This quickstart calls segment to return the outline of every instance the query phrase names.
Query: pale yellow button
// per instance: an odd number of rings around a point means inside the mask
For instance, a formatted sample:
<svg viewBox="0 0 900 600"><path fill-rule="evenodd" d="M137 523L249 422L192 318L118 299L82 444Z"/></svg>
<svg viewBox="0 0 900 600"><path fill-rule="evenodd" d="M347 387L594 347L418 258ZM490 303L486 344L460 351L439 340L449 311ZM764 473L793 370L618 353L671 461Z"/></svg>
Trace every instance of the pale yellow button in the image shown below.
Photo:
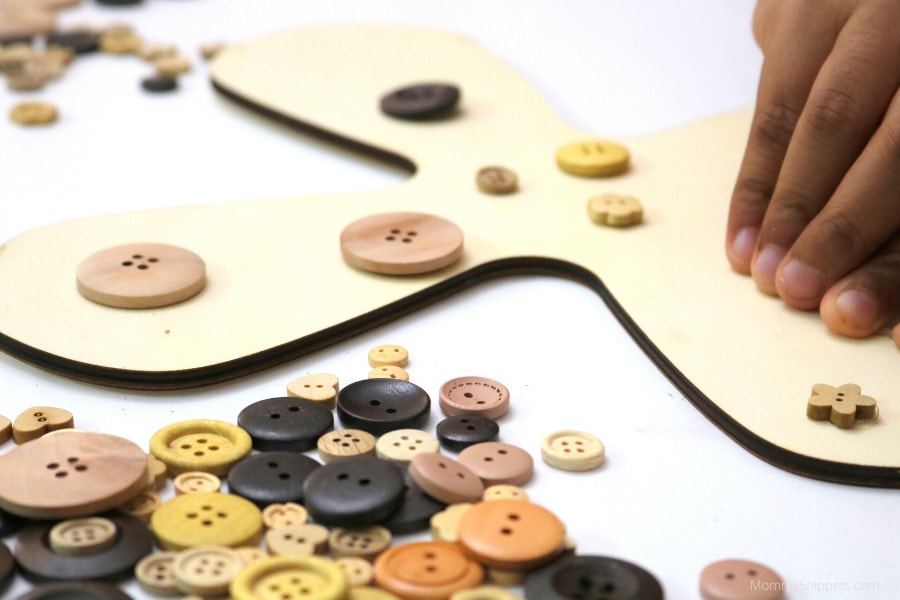
<svg viewBox="0 0 900 600"><path fill-rule="evenodd" d="M318 439L317 444L318 452L323 461L327 463L337 460L359 456L366 456L375 455L376 440L373 435L365 431L353 429L344 429L330 432L325 434Z"/></svg>
<svg viewBox="0 0 900 600"><path fill-rule="evenodd" d="M529 499L527 492L520 487L508 484L497 484L486 488L482 499L486 501L495 500L506 500L510 499L528 501Z"/></svg>
<svg viewBox="0 0 900 600"><path fill-rule="evenodd" d="M277 503L268 505L263 509L262 514L263 522L266 528L271 529L292 525L298 525L306 523L309 518L309 513L305 507L296 503Z"/></svg>
<svg viewBox="0 0 900 600"><path fill-rule="evenodd" d="M198 294L206 285L206 269L204 261L191 251L173 245L154 243L135 243L112 247L97 252L84 259L77 267L76 276L78 291L87 299L102 305L116 308L137 309L157 308L182 302Z"/></svg>
<svg viewBox="0 0 900 600"><path fill-rule="evenodd" d="M172 424L161 429L154 434L150 442L150 452L168 466L169 472L175 475L190 471L202 471L218 475L226 475L231 466L250 452L252 448L252 440L248 433L239 427L225 422L212 420L190 420Z"/></svg>
<svg viewBox="0 0 900 600"><path fill-rule="evenodd" d="M395 345L380 345L370 350L368 354L368 362L371 367L391 366L402 367L408 364L409 356L408 350L401 346Z"/></svg>
<svg viewBox="0 0 900 600"><path fill-rule="evenodd" d="M117 529L115 523L108 519L100 517L85 518L66 520L56 524L51 529L49 535L50 546L56 554L67 556L84 556L94 554L111 547L117 542Z"/></svg>
<svg viewBox="0 0 900 600"><path fill-rule="evenodd" d="M260 540L262 532L262 520L260 511L252 502L235 495L219 493L197 493L176 496L161 505L154 513L151 519L151 527L161 547L168 550L179 550L198 546L217 545L231 547L254 545Z"/></svg>
<svg viewBox="0 0 900 600"><path fill-rule="evenodd" d="M416 454L428 453L435 454L440 452L440 443L436 437L425 431L414 429L398 429L384 434L376 441L376 455L383 460L406 466Z"/></svg>
<svg viewBox="0 0 900 600"><path fill-rule="evenodd" d="M371 584L374 579L374 571L371 562L365 559L354 556L347 556L336 559L336 563L345 571L350 587L356 587L367 586Z"/></svg>
<svg viewBox="0 0 900 600"><path fill-rule="evenodd" d="M443 510L433 515L430 520L430 529L433 539L437 541L443 541L456 543L458 540L459 523L463 516L471 507L472 503L460 503L450 505Z"/></svg>
<svg viewBox="0 0 900 600"><path fill-rule="evenodd" d="M265 544L269 554L275 556L293 555L302 556L308 556L324 553L328 549L329 531L326 527L318 524L305 523L303 524L288 525L268 530L265 535Z"/></svg>
<svg viewBox="0 0 900 600"><path fill-rule="evenodd" d="M404 369L398 366L388 365L374 368L368 374L368 379L387 378L405 381L409 381L409 373Z"/></svg>
<svg viewBox="0 0 900 600"><path fill-rule="evenodd" d="M373 526L353 528L337 528L332 531L329 540L329 551L334 558L355 557L371 560L391 545L393 538L391 532L383 526L373 525Z"/></svg>
<svg viewBox="0 0 900 600"><path fill-rule="evenodd" d="M141 588L151 594L161 596L170 596L177 595L179 591L175 581L174 570L174 563L178 553L173 551L151 553L138 562L135 568L135 575Z"/></svg>
<svg viewBox="0 0 900 600"><path fill-rule="evenodd" d="M591 219L595 223L612 227L626 227L639 224L643 221L643 206L636 197L609 193L593 197L588 202L588 213Z"/></svg>
<svg viewBox="0 0 900 600"><path fill-rule="evenodd" d="M302 376L294 380L287 385L287 396L302 398L320 403L333 409L335 405L336 397L339 391L339 380L337 376L329 373L315 373Z"/></svg>
<svg viewBox="0 0 900 600"><path fill-rule="evenodd" d="M281 557L271 557L254 562L241 571L231 584L230 591L232 600L268 600L272 599L285 600L345 600L349 587L347 576L343 569L333 561L315 556L285 556Z"/></svg>
<svg viewBox="0 0 900 600"><path fill-rule="evenodd" d="M605 140L585 140L585 141L568 144L558 149L556 156L557 165L565 172L576 175L588 177L603 177L616 175L624 172L629 168L630 153L627 148L617 143Z"/></svg>
<svg viewBox="0 0 900 600"><path fill-rule="evenodd" d="M58 119L59 113L54 105L44 102L23 102L13 106L9 112L9 116L12 121L21 125L29 126L42 125L53 123Z"/></svg>
<svg viewBox="0 0 900 600"><path fill-rule="evenodd" d="M520 596L513 594L503 587L491 585L487 585L459 591L450 596L449 600L523 600Z"/></svg>
<svg viewBox="0 0 900 600"><path fill-rule="evenodd" d="M543 460L549 465L558 469L570 471L585 471L597 468L604 462L605 449L601 440L589 433L573 430L564 430L549 435L542 441L541 450Z"/></svg>
<svg viewBox="0 0 900 600"><path fill-rule="evenodd" d="M243 568L245 564L241 555L232 549L216 546L205 546L182 551L176 556L173 567L174 576L177 588L184 593L193 594L205 597L222 595L226 593L231 582Z"/></svg>
<svg viewBox="0 0 900 600"><path fill-rule="evenodd" d="M189 493L209 493L221 491L221 480L213 474L200 471L189 471L180 474L174 478L174 483L175 491L177 495Z"/></svg>

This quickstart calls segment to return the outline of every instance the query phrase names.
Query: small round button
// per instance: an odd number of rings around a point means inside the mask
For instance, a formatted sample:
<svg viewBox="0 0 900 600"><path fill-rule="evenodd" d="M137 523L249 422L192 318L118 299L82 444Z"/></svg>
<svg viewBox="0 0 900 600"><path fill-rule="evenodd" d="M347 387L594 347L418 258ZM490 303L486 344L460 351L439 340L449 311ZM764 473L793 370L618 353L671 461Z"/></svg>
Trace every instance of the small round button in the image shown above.
<svg viewBox="0 0 900 600"><path fill-rule="evenodd" d="M442 385L439 392L440 406L445 415L451 416L460 415L477 415L492 419L496 419L507 413L509 407L510 397L508 389L501 383L485 377L467 376L453 379L446 382Z"/></svg>
<svg viewBox="0 0 900 600"><path fill-rule="evenodd" d="M86 258L78 265L76 273L78 291L87 299L102 305L117 308L142 309L163 307L181 302L195 296L206 286L206 270L204 261L191 251L171 245L154 243L137 243L112 247L98 252Z"/></svg>
<svg viewBox="0 0 900 600"><path fill-rule="evenodd" d="M376 436L401 428L419 428L428 420L431 405L430 398L424 390L411 382L391 379L367 379L352 383L341 390L337 402L337 410L339 418L344 425L365 430Z"/></svg>
<svg viewBox="0 0 900 600"><path fill-rule="evenodd" d="M422 213L398 212L377 214L354 221L341 232L340 241L343 258L350 265L366 271L388 275L412 275L432 272L453 264L463 255L463 232L457 225L442 217Z"/></svg>
<svg viewBox="0 0 900 600"><path fill-rule="evenodd" d="M481 479L467 467L452 458L436 454L421 454L414 457L409 466L408 471L410 478L426 492L433 497L445 503L450 504L479 501L484 491L484 485Z"/></svg>
<svg viewBox="0 0 900 600"><path fill-rule="evenodd" d="M393 538L390 532L387 528L377 525L355 528L337 528L332 531L329 540L329 549L334 558L355 557L372 560L391 545Z"/></svg>
<svg viewBox="0 0 900 600"><path fill-rule="evenodd" d="M605 597L614 597L618 600L663 600L663 590L656 578L642 567L620 559L598 556L564 556L564 557L528 574L525 580L525 597L546 600L577 600L582 598Z"/></svg>
<svg viewBox="0 0 900 600"><path fill-rule="evenodd" d="M221 480L213 474L200 471L190 471L182 473L175 477L174 484L176 494L193 493L208 493L220 491L221 485Z"/></svg>
<svg viewBox="0 0 900 600"><path fill-rule="evenodd" d="M328 463L334 461L360 456L375 456L376 439L371 433L358 429L344 429L334 431L321 436L317 442L317 448L322 461Z"/></svg>
<svg viewBox="0 0 900 600"><path fill-rule="evenodd" d="M543 460L552 467L569 471L585 471L595 469L604 462L605 450L603 443L597 438L589 433L573 430L563 430L549 435L542 441L541 450Z"/></svg>
<svg viewBox="0 0 900 600"><path fill-rule="evenodd" d="M505 167L497 166L490 166L479 169L476 175L476 184L479 190L485 193L500 195L514 193L518 188L518 177L514 171Z"/></svg>
<svg viewBox="0 0 900 600"><path fill-rule="evenodd" d="M317 600L344 600L349 587L347 577L342 568L332 561L314 556L285 556L264 558L245 567L232 582L229 591L233 600L259 600L275 597L285 600L299 600L310 598ZM271 590L276 590L277 596L272 596Z"/></svg>
<svg viewBox="0 0 900 600"><path fill-rule="evenodd" d="M253 441L253 448L260 451L280 451L303 452L315 448L319 437L334 428L334 418L330 409L317 401L293 397L277 397L256 402L243 409L237 417L237 425L249 433Z"/></svg>
<svg viewBox="0 0 900 600"><path fill-rule="evenodd" d="M393 345L381 345L370 350L368 354L368 362L371 367L391 366L402 367L408 365L409 355L408 351L401 346Z"/></svg>
<svg viewBox="0 0 900 600"><path fill-rule="evenodd" d="M410 462L415 455L422 453L439 453L440 445L437 438L424 431L415 429L398 429L384 434L376 441L376 455L383 460L387 460L404 467Z"/></svg>
<svg viewBox="0 0 900 600"><path fill-rule="evenodd" d="M305 505L314 519L327 525L350 527L374 524L389 517L402 504L405 487L401 470L392 464L374 457L356 457L324 465L309 476L304 485Z"/></svg>
<svg viewBox="0 0 900 600"><path fill-rule="evenodd" d="M161 429L152 436L150 443L150 452L167 465L171 474L175 475L188 471L204 471L219 476L226 475L231 466L251 451L252 440L247 432L236 426L225 422L212 420L190 420L172 424Z"/></svg>
<svg viewBox="0 0 900 600"><path fill-rule="evenodd" d="M385 94L380 101L380 109L387 115L398 119L419 121L446 118L455 112L461 96L459 88L454 85L445 83L426 83L408 85Z"/></svg>
<svg viewBox="0 0 900 600"><path fill-rule="evenodd" d="M762 564L746 560L728 559L715 562L704 568L700 576L700 592L703 600L781 600L784 596L785 585L783 579L772 569Z"/></svg>
<svg viewBox="0 0 900 600"><path fill-rule="evenodd" d="M351 587L367 586L371 584L374 578L374 571L371 561L354 556L346 556L336 559L336 562L345 572Z"/></svg>
<svg viewBox="0 0 900 600"><path fill-rule="evenodd" d="M590 198L588 202L588 213L591 219L595 223L612 227L627 227L641 223L643 219L643 207L639 200L632 196L617 194L604 194Z"/></svg>
<svg viewBox="0 0 900 600"><path fill-rule="evenodd" d="M169 551L165 552L157 552L147 555L138 562L135 568L135 576L141 588L151 594L162 596L173 596L179 593L175 580L174 569L175 558L178 556L178 552Z"/></svg>
<svg viewBox="0 0 900 600"><path fill-rule="evenodd" d="M115 545L117 532L115 523L107 518L99 517L90 517L63 521L58 523L51 528L49 538L50 546L56 554L67 556L83 556L97 553Z"/></svg>
<svg viewBox="0 0 900 600"><path fill-rule="evenodd" d="M417 542L396 547L383 552L374 563L375 579L378 586L403 598L446 598L456 591L473 587L481 583L484 577L483 569L478 563L468 558L456 544L444 542Z"/></svg>
<svg viewBox="0 0 900 600"><path fill-rule="evenodd" d="M229 491L248 499L260 506L265 506L272 503L295 502L302 502L304 497L304 481L322 465L306 455L295 452L277 451L279 452L263 452L247 457L232 467L228 477Z"/></svg>
<svg viewBox="0 0 900 600"><path fill-rule="evenodd" d="M270 504L263 509L262 514L263 522L266 528L271 529L292 525L297 525L306 523L309 518L309 514L305 507L299 504L291 502Z"/></svg>
<svg viewBox="0 0 900 600"><path fill-rule="evenodd" d="M329 532L327 528L322 525L309 523L300 523L271 529L265 533L265 543L268 553L274 556L295 555L310 556L324 552L328 546Z"/></svg>
<svg viewBox="0 0 900 600"><path fill-rule="evenodd" d="M262 520L260 511L253 503L236 495L219 493L197 493L176 496L161 505L154 513L151 519L151 527L161 547L167 550L179 550L198 546L215 545L233 547L257 544L262 534Z"/></svg>
<svg viewBox="0 0 900 600"><path fill-rule="evenodd" d="M447 418L438 423L436 430L437 437L441 445L450 450L458 452L472 445L495 440L499 434L499 424L492 419L477 415L456 415Z"/></svg>
<svg viewBox="0 0 900 600"><path fill-rule="evenodd" d="M486 442L467 447L459 453L457 460L467 467L481 479L486 486L505 484L521 486L530 481L533 475L533 460L528 452L516 446L500 442Z"/></svg>
<svg viewBox="0 0 900 600"><path fill-rule="evenodd" d="M556 154L556 162L560 169L569 174L587 177L606 177L623 173L628 169L630 160L630 153L627 148L619 144L605 140L588 140L580 142L572 143L559 148Z"/></svg>
<svg viewBox="0 0 900 600"><path fill-rule="evenodd" d="M232 549L216 546L208 546L194 548L180 552L176 557L173 566L174 577L178 590L184 593L204 596L215 596L225 594L231 582L244 566L244 562L240 555Z"/></svg>

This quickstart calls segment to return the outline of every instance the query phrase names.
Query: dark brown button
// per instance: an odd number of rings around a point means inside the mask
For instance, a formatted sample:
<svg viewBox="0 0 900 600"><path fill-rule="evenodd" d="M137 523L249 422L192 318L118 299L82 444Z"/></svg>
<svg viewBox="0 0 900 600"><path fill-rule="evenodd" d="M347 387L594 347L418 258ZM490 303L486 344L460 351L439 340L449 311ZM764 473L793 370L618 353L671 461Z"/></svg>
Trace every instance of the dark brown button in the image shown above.
<svg viewBox="0 0 900 600"><path fill-rule="evenodd" d="M458 415L445 418L436 427L436 433L441 445L450 450L458 452L471 445L495 440L499 433L499 426L495 420L479 416Z"/></svg>
<svg viewBox="0 0 900 600"><path fill-rule="evenodd" d="M16 600L59 600L65 598L81 600L132 600L132 597L114 585L101 582L93 582L80 581L76 582L66 582L46 584L35 588L21 596Z"/></svg>
<svg viewBox="0 0 900 600"><path fill-rule="evenodd" d="M460 91L456 86L444 83L418 83L392 91L382 97L380 103L381 110L386 114L392 117L405 120L432 120L446 118L455 112L461 96Z"/></svg>
<svg viewBox="0 0 900 600"><path fill-rule="evenodd" d="M543 600L577 600L587 598L607 598L619 600L663 600L663 590L657 579L642 567L617 558L598 556L565 556L541 568L528 574L525 581L525 597Z"/></svg>
<svg viewBox="0 0 900 600"><path fill-rule="evenodd" d="M14 571L15 563L13 556L8 547L0 540L0 591L12 575Z"/></svg>
<svg viewBox="0 0 900 600"><path fill-rule="evenodd" d="M426 423L430 414L430 397L422 388L408 381L389 379L367 379L352 383L340 391L337 402L337 410L340 420L345 426L361 429L377 436L398 429L417 429Z"/></svg>
<svg viewBox="0 0 900 600"><path fill-rule="evenodd" d="M406 490L401 469L392 464L371 456L362 456L329 463L319 468L307 477L304 486L305 505L312 517L322 524L346 527L353 527L376 524L387 518L400 507Z"/></svg>

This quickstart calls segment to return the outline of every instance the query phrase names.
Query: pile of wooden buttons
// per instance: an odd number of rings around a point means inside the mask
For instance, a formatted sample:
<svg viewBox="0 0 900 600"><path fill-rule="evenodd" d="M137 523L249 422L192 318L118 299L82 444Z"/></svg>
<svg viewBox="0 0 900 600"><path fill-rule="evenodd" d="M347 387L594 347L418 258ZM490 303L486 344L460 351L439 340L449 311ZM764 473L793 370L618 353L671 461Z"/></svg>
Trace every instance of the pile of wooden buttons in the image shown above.
<svg viewBox="0 0 900 600"><path fill-rule="evenodd" d="M51 407L32 407L12 421L0 417L0 443L13 437L18 446L0 457L0 535L19 531L14 553L0 543L0 583L18 566L28 578L55 583L39 585L31 594L64 592L71 579L105 580L133 574L146 593L159 596L189 595L193 598L352 600L383 599L516 600L507 587L522 586L528 599L597 598L602 590L632 590L622 598L662 598L662 588L652 574L639 566L611 557L577 556L563 521L546 508L530 501L525 489L534 472L534 461L526 450L497 440L499 419L509 410L509 389L487 377L457 377L441 385L439 407L446 417L432 434L419 428L429 416L432 403L426 391L409 381L407 350L386 344L369 352L370 377L341 388L335 374L309 374L287 384L288 395L257 401L240 410L235 424L213 420L184 421L164 426L151 438L149 455L124 438L77 430L71 412ZM597 468L603 461L603 443L586 432L561 431L544 439L541 457L550 465L570 471ZM734 561L703 575L711 597L727 585L727 569L778 576ZM128 598L120 590L98 582L91 598ZM395 536L430 531L432 540L398 544ZM172 477L175 496L163 501L157 493L167 487ZM334 413L345 428L335 429Z"/></svg>

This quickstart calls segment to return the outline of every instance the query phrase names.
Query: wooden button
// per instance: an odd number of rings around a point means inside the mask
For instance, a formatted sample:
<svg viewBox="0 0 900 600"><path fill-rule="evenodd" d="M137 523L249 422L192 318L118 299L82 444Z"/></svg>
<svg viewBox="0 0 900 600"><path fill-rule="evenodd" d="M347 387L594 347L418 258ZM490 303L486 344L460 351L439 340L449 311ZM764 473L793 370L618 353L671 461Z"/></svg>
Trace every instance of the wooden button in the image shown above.
<svg viewBox="0 0 900 600"><path fill-rule="evenodd" d="M81 28L55 31L46 36L46 42L48 46L57 46L69 49L74 53L82 55L95 52L99 50L99 43L100 33L92 30Z"/></svg>
<svg viewBox="0 0 900 600"><path fill-rule="evenodd" d="M238 415L237 424L251 435L254 449L261 451L278 451L303 452L315 448L318 438L334 428L334 419L332 411L324 405L316 401L287 396L271 398L255 402L244 408Z"/></svg>
<svg viewBox="0 0 900 600"><path fill-rule="evenodd" d="M190 420L172 424L161 429L152 436L150 443L150 452L167 465L170 473L174 475L189 471L204 471L219 476L227 474L232 465L249 453L252 447L251 437L242 429L226 422L211 420Z"/></svg>
<svg viewBox="0 0 900 600"><path fill-rule="evenodd" d="M304 487L305 505L313 519L327 525L353 527L375 524L391 515L402 504L405 486L401 470L392 464L374 457L365 456L352 458L326 464L312 473L306 480Z"/></svg>
<svg viewBox="0 0 900 600"><path fill-rule="evenodd" d="M499 500L474 504L462 517L459 528L459 542L469 554L484 565L500 569L517 570L526 570L534 568L550 560L559 554L564 544L566 533L565 526L553 513L538 505L518 500Z"/></svg>
<svg viewBox="0 0 900 600"><path fill-rule="evenodd" d="M381 97L380 106L383 113L394 118L405 120L429 120L445 118L455 113L461 95L458 87L451 84L441 83L417 83L394 90Z"/></svg>
<svg viewBox="0 0 900 600"><path fill-rule="evenodd" d="M96 581L79 581L75 582L63 582L43 584L18 597L17 600L57 600L61 598L78 598L78 600L132 600L132 597L127 594L113 584Z"/></svg>
<svg viewBox="0 0 900 600"><path fill-rule="evenodd" d="M825 384L815 384L812 389L812 394L808 401L807 410L807 416L814 420L829 420L835 425L842 428L850 428L860 419L871 419L877 416L876 399L861 394L861 387L855 384L846 384L836 387Z"/></svg>
<svg viewBox="0 0 900 600"><path fill-rule="evenodd" d="M375 456L376 437L366 431L355 429L344 429L331 432L320 437L317 443L317 450L324 463L361 456Z"/></svg>
<svg viewBox="0 0 900 600"><path fill-rule="evenodd" d="M703 600L781 600L784 596L785 583L779 575L767 566L754 562L743 560L729 559L712 563L703 569L700 576L700 592Z"/></svg>
<svg viewBox="0 0 900 600"><path fill-rule="evenodd" d="M292 525L298 525L306 523L309 518L309 514L305 507L299 504L292 502L285 503L274 503L267 506L263 509L262 514L263 522L266 528L271 529Z"/></svg>
<svg viewBox="0 0 900 600"><path fill-rule="evenodd" d="M176 77L190 71L192 67L191 61L186 57L178 54L171 56L164 56L153 60L153 66L158 74L165 77Z"/></svg>
<svg viewBox="0 0 900 600"><path fill-rule="evenodd" d="M167 550L179 550L192 547L211 545L233 547L256 544L262 536L262 521L260 511L253 503L236 495L219 493L197 493L177 496L162 504L154 513L151 519L151 527L161 547Z"/></svg>
<svg viewBox="0 0 900 600"><path fill-rule="evenodd" d="M279 600L300 600L316 598L314 600L344 600L348 591L349 586L346 574L335 562L320 557L310 556L285 556L261 559L247 566L233 581L229 591L233 600L258 600L271 597L270 590L277 590Z"/></svg>
<svg viewBox="0 0 900 600"><path fill-rule="evenodd" d="M74 418L71 412L64 409L44 406L36 406L25 410L13 421L12 432L15 443L20 444L36 439L49 432L74 427Z"/></svg>
<svg viewBox="0 0 900 600"><path fill-rule="evenodd" d="M371 587L355 587L350 589L349 593L346 600L401 600L399 597L386 591Z"/></svg>
<svg viewBox="0 0 900 600"><path fill-rule="evenodd" d="M436 434L441 445L450 450L458 452L472 445L495 440L499 433L499 424L492 419L477 415L454 415L442 420L436 427Z"/></svg>
<svg viewBox="0 0 900 600"><path fill-rule="evenodd" d="M484 485L481 479L467 467L451 458L437 454L421 454L414 457L409 466L408 471L410 478L428 494L441 501L450 504L479 501L484 492Z"/></svg>
<svg viewBox="0 0 900 600"><path fill-rule="evenodd" d="M162 503L158 495L153 492L145 490L132 499L117 508L117 510L123 513L137 518L145 522L149 522L153 513Z"/></svg>
<svg viewBox="0 0 900 600"><path fill-rule="evenodd" d="M229 491L254 502L259 506L283 502L304 501L304 484L307 478L321 466L319 462L310 457L298 452L277 451L260 453L247 457L235 465L228 474Z"/></svg>
<svg viewBox="0 0 900 600"><path fill-rule="evenodd" d="M395 535L400 535L424 531L428 529L430 518L447 505L427 494L419 485L407 478L405 491L402 503L398 509L385 520L381 521L382 525L386 527Z"/></svg>
<svg viewBox="0 0 900 600"><path fill-rule="evenodd" d="M591 219L595 223L612 227L627 227L639 224L643 221L643 207L639 200L632 196L617 194L604 194L590 198L588 202L588 213Z"/></svg>
<svg viewBox="0 0 900 600"><path fill-rule="evenodd" d="M179 303L196 295L204 288L206 281L206 267L202 259L191 251L171 245L155 243L135 243L108 248L95 253L83 260L77 267L76 276L78 291L87 299L102 305L116 308L139 309L156 308Z"/></svg>
<svg viewBox="0 0 900 600"><path fill-rule="evenodd" d="M314 373L297 378L288 384L286 389L288 396L301 398L313 401L321 404L330 409L334 408L337 395L339 391L339 380L337 376L329 373Z"/></svg>
<svg viewBox="0 0 900 600"><path fill-rule="evenodd" d="M135 576L141 588L151 594L162 596L173 596L180 593L175 581L174 568L174 562L179 553L172 551L152 553L141 559L135 567Z"/></svg>
<svg viewBox="0 0 900 600"><path fill-rule="evenodd" d="M369 372L367 377L370 379L379 378L384 378L397 379L405 381L409 381L409 373L401 367L389 365L374 368Z"/></svg>
<svg viewBox="0 0 900 600"><path fill-rule="evenodd" d="M468 468L488 486L500 484L505 484L521 486L530 481L533 475L533 460L528 452L516 446L500 442L486 442L467 447L459 453L457 460Z"/></svg>
<svg viewBox="0 0 900 600"><path fill-rule="evenodd" d="M431 401L426 391L411 382L391 379L367 379L352 383L341 390L337 400L337 412L340 420L344 425L365 430L375 435L381 435L396 429L407 428L418 428L426 423L430 415Z"/></svg>
<svg viewBox="0 0 900 600"><path fill-rule="evenodd" d="M518 188L518 178L515 172L510 169L499 166L489 166L480 169L476 175L476 184L479 190L485 193L501 195L515 192Z"/></svg>
<svg viewBox="0 0 900 600"><path fill-rule="evenodd" d="M350 224L341 232L340 241L343 258L348 264L366 271L390 275L411 275L432 272L455 263L463 254L463 234L460 228L448 220L438 216L420 213L399 212L378 214L360 219Z"/></svg>
<svg viewBox="0 0 900 600"><path fill-rule="evenodd" d="M173 571L177 589L184 593L195 594L205 597L225 595L231 582L244 566L244 562L240 555L234 550L217 546L205 546L182 551L176 556L173 566Z"/></svg>
<svg viewBox="0 0 900 600"><path fill-rule="evenodd" d="M430 530L434 540L457 543L458 539L459 524L463 516L471 507L472 503L457 503L449 506L432 517L430 523Z"/></svg>
<svg viewBox="0 0 900 600"><path fill-rule="evenodd" d="M450 596L449 600L521 600L521 598L502 587L494 585L486 585L460 591L455 593Z"/></svg>
<svg viewBox="0 0 900 600"><path fill-rule="evenodd" d="M556 152L556 162L560 169L569 174L587 177L605 177L620 174L626 171L629 167L630 153L626 147L610 141L602 140L588 140L563 146Z"/></svg>
<svg viewBox="0 0 900 600"><path fill-rule="evenodd" d="M336 559L336 564L342 568L347 576L350 587L368 586L374 581L374 569L372 563L368 560L355 556L345 556L340 558Z"/></svg>
<svg viewBox="0 0 900 600"><path fill-rule="evenodd" d="M608 597L612 591L616 600L663 600L663 590L657 579L650 573L638 565L616 558L597 556L566 556L542 568L528 574L525 580L525 593L527 598L539 598L543 600L576 600L582 598L601 598Z"/></svg>
<svg viewBox="0 0 900 600"><path fill-rule="evenodd" d="M509 407L510 397L508 389L501 383L485 377L467 376L449 380L442 385L439 392L439 403L442 411L448 416L463 415L477 415L492 419L496 419L507 413Z"/></svg>
<svg viewBox="0 0 900 600"><path fill-rule="evenodd" d="M9 418L2 415L0 415L0 445L4 444L12 438L12 423Z"/></svg>
<svg viewBox="0 0 900 600"><path fill-rule="evenodd" d="M190 471L182 473L175 477L174 482L175 491L177 495L188 493L209 493L221 491L221 480L213 474L200 471Z"/></svg>
<svg viewBox="0 0 900 600"><path fill-rule="evenodd" d="M13 554L5 544L0 540L0 589L2 589L7 583L14 573L15 569L15 560Z"/></svg>
<svg viewBox="0 0 900 600"><path fill-rule="evenodd" d="M88 516L119 506L139 494L146 484L147 459L144 451L130 441L111 435L87 432L72 432L65 435L43 437L15 448L0 458L0 481L5 482L0 488L0 508L21 516L39 519L63 519Z"/></svg>
<svg viewBox="0 0 900 600"><path fill-rule="evenodd" d="M403 598L420 599L432 599L447 598L451 593L478 585L483 581L484 573L481 566L467 557L458 545L445 542L417 542L396 547L381 553L374 563L375 579L378 586Z"/></svg>
<svg viewBox="0 0 900 600"><path fill-rule="evenodd" d="M58 119L59 115L57 108L51 104L44 102L23 102L15 105L10 109L9 116L12 121L18 124L28 126L44 125L53 123Z"/></svg>
<svg viewBox="0 0 900 600"><path fill-rule="evenodd" d="M148 487L155 491L159 491L166 485L168 469L167 465L151 454L147 453L148 467Z"/></svg>
<svg viewBox="0 0 900 600"><path fill-rule="evenodd" d="M266 548L269 554L275 556L293 555L300 556L310 556L323 553L328 549L329 533L327 528L318 524L301 523L274 528L267 531L264 538Z"/></svg>
<svg viewBox="0 0 900 600"><path fill-rule="evenodd" d="M399 345L382 345L371 349L368 354L368 362L371 367L391 366L402 367L408 365L409 355L408 350Z"/></svg>
<svg viewBox="0 0 900 600"><path fill-rule="evenodd" d="M568 471L585 471L595 469L603 463L605 454L605 449L601 440L586 432L571 430L563 430L549 435L542 441L541 452L544 462L555 468Z"/></svg>
<svg viewBox="0 0 900 600"><path fill-rule="evenodd" d="M487 501L496 500L516 500L529 501L528 493L523 489L517 486L505 484L498 484L487 487L483 496L483 500Z"/></svg>
<svg viewBox="0 0 900 600"><path fill-rule="evenodd" d="M434 436L424 431L416 429L398 429L384 434L376 441L376 455L380 458L397 464L405 468L415 455L422 453L438 453L440 449L440 443Z"/></svg>
<svg viewBox="0 0 900 600"><path fill-rule="evenodd" d="M66 556L78 556L94 554L106 549L115 544L117 532L115 523L107 518L99 517L92 517L61 521L52 527L49 534L49 544L55 553Z"/></svg>
<svg viewBox="0 0 900 600"><path fill-rule="evenodd" d="M373 526L354 528L337 528L332 531L329 540L329 551L334 558L354 557L372 560L391 545L393 538L389 530L383 526L373 525Z"/></svg>

